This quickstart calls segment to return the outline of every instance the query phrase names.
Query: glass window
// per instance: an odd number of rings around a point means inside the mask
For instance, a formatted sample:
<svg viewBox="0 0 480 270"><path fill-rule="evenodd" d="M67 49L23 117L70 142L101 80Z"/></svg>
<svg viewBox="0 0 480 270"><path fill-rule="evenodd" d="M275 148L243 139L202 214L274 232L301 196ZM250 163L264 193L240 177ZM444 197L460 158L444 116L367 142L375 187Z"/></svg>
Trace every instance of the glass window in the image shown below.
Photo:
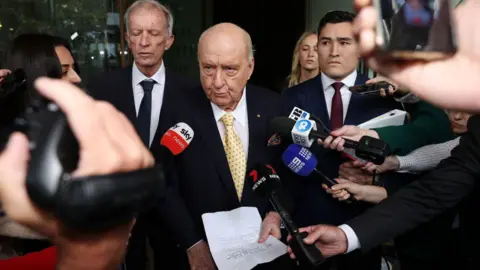
<svg viewBox="0 0 480 270"><path fill-rule="evenodd" d="M8 44L13 38L22 33L33 32L46 33L63 37L70 41L75 59L78 63L82 79L85 83L102 72L115 69L129 65L132 61L124 36L123 17L124 11L134 0L0 0L0 59L4 59L4 55ZM194 77L198 77L198 69L196 61L197 40L204 26L204 1L192 0L168 0L160 2L172 9L175 20L174 30L175 42L171 49L166 52L165 59L166 66L180 73Z"/></svg>
<svg viewBox="0 0 480 270"><path fill-rule="evenodd" d="M120 56L123 52L120 43L120 20L116 0L1 0L0 5L0 53L3 59L8 44L13 38L22 33L35 32L46 33L63 37L70 41L73 53L79 66L82 77L85 81L103 71L120 67L121 63Z"/></svg>

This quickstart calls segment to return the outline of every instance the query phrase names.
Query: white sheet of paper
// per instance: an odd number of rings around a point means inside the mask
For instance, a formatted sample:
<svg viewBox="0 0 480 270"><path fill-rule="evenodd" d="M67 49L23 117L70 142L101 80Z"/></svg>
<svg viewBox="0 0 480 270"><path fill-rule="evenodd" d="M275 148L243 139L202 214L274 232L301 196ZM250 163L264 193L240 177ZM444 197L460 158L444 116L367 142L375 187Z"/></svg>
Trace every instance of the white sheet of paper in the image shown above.
<svg viewBox="0 0 480 270"><path fill-rule="evenodd" d="M269 262L286 253L287 246L277 239L271 236L262 244L257 243L260 234L262 221L257 208L253 207L241 207L230 211L203 214L202 218L211 253L216 264L219 270L250 270L259 264Z"/></svg>

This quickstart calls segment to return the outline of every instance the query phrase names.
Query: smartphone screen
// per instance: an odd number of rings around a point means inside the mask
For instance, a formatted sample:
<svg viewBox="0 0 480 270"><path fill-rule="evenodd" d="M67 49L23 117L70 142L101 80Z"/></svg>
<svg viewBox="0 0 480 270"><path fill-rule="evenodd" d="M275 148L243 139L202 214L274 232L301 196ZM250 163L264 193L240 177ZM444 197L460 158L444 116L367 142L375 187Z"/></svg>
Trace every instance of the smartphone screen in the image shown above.
<svg viewBox="0 0 480 270"><path fill-rule="evenodd" d="M377 44L381 50L388 56L393 58L409 60L432 60L443 59L452 55L456 52L456 43L452 18L453 7L450 0L374 0L374 4L379 15L377 29Z"/></svg>

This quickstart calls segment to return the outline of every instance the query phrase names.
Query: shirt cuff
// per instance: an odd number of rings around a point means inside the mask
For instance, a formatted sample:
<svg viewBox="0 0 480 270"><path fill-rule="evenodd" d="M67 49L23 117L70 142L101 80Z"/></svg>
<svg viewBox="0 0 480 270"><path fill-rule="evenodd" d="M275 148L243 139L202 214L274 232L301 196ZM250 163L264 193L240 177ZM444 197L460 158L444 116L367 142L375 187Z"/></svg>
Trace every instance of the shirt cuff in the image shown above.
<svg viewBox="0 0 480 270"><path fill-rule="evenodd" d="M338 226L345 234L347 238L347 250L344 254L352 252L354 250L361 248L359 240L356 234L350 226L345 224L341 224L343 225Z"/></svg>
<svg viewBox="0 0 480 270"><path fill-rule="evenodd" d="M199 244L200 243L204 241L202 240L201 240L197 242L188 248L187 251L188 251L192 248Z"/></svg>
<svg viewBox="0 0 480 270"><path fill-rule="evenodd" d="M399 163L399 167L397 171L401 171L405 170L405 167L408 166L408 159L405 158L405 156L394 156L398 159Z"/></svg>

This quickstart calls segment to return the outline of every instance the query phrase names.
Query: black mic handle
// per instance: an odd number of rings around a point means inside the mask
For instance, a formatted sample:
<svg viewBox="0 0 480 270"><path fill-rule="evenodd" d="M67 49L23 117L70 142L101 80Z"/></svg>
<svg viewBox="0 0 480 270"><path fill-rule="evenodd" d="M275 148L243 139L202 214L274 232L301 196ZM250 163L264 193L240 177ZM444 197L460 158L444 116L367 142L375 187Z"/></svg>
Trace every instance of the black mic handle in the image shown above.
<svg viewBox="0 0 480 270"><path fill-rule="evenodd" d="M325 258L319 249L313 244L310 245L305 243L303 241L308 235L307 231L299 233L291 234L292 238L288 242L288 244L292 250L295 255L297 261L302 268L307 267L311 269L315 269L322 264L325 260Z"/></svg>
<svg viewBox="0 0 480 270"><path fill-rule="evenodd" d="M270 201L276 212L280 215L281 219L287 230L291 235L298 233L298 227L294 222L288 212L284 209L276 192L275 191L270 194Z"/></svg>
<svg viewBox="0 0 480 270"><path fill-rule="evenodd" d="M322 172L319 170L315 168L314 171L322 177L324 181L323 182L330 188L334 185L338 184L337 182L331 179ZM355 197L351 195L347 200L344 200L348 203L351 203L357 201L358 201Z"/></svg>
<svg viewBox="0 0 480 270"><path fill-rule="evenodd" d="M321 139L322 141L326 139L326 138L331 135L324 133L323 133L319 131L311 131L309 135L309 138L314 139ZM351 139L343 139L345 140L344 147L347 148L357 149L359 144L357 141L349 140ZM332 138L336 139L336 137L334 137Z"/></svg>
<svg viewBox="0 0 480 270"><path fill-rule="evenodd" d="M322 177L324 181L323 182L330 188L334 185L338 184L338 183L328 177L322 172L319 170L315 168L314 171Z"/></svg>
<svg viewBox="0 0 480 270"><path fill-rule="evenodd" d="M346 148L357 149L359 144L357 141L355 141L348 139L344 138L345 142L344 143L344 147Z"/></svg>

